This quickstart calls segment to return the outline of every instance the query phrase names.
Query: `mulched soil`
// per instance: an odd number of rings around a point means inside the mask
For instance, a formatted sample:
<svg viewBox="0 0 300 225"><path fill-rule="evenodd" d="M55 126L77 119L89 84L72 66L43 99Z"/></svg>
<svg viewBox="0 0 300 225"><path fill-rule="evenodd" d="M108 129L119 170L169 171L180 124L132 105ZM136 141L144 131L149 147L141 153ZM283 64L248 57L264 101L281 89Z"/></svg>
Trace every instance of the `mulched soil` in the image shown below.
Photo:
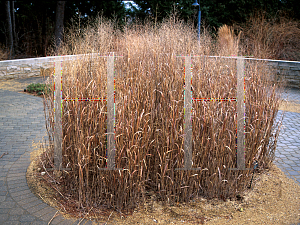
<svg viewBox="0 0 300 225"><path fill-rule="evenodd" d="M94 209L85 217L102 223L115 224L198 224L266 224L291 224L300 222L300 185L296 184L294 180L288 178L276 165L272 164L270 168L260 173L255 173L251 189L247 189L240 200L207 200L203 198L196 199L188 204L178 204L174 206L163 206L162 203L154 200L149 200L143 208L135 210L132 215L126 216L118 211ZM45 202L61 211L62 214L69 218L70 217L61 204L67 205L66 203L58 201L60 195L49 183L44 181L50 179L40 165L38 158L42 150L37 143L33 146L36 150L31 155L31 163L27 172L27 182L33 193ZM73 211L74 207L70 207L68 213L77 214ZM90 215L97 214L96 218Z"/></svg>

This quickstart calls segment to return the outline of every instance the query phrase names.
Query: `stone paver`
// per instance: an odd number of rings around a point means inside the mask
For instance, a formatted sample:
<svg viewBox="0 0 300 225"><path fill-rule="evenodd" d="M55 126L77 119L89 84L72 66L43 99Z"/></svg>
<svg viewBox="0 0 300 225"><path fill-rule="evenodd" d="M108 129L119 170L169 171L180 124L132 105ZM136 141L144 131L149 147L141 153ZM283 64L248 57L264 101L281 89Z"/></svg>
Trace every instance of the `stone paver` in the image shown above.
<svg viewBox="0 0 300 225"><path fill-rule="evenodd" d="M35 78L19 79L0 82L0 156L4 153L9 153L4 155L0 160L0 224L47 224L56 213L56 209L49 206L30 192L25 176L27 168L30 163L30 153L33 149L32 142L38 143L46 134L45 123L42 100L41 98L20 93L28 84L32 83L43 82L43 77ZM281 132L279 138L275 155L275 164L287 175L295 180L300 186L300 113L289 112L285 112L283 122L283 127ZM299 104L300 102L300 90L294 89L287 89L282 97ZM67 219L58 214L51 222L51 224L78 224L80 220ZM91 224L91 221L85 220L79 224ZM279 111L277 118L281 116L284 111Z"/></svg>
<svg viewBox="0 0 300 225"><path fill-rule="evenodd" d="M299 89L293 88L286 88L284 92L283 92L281 97L286 100L289 101L295 102L296 104L300 104L300 93Z"/></svg>
<svg viewBox="0 0 300 225"><path fill-rule="evenodd" d="M18 92L22 91L31 83L38 83L43 82L43 78L39 77L4 81L0 81L0 156L4 153L9 153L4 155L0 160L0 224L41 224L43 225L49 222L57 210L49 206L32 194L29 188L25 177L27 168L30 163L30 153L33 149L32 142L37 143L46 135L45 122L43 109L42 98L37 97ZM58 216L53 220L51 224L75 224L75 219L66 219L62 216ZM87 223L85 219L81 224Z"/></svg>
<svg viewBox="0 0 300 225"><path fill-rule="evenodd" d="M281 111L279 111L277 118L279 118L283 115L283 119L281 131L279 137L275 154L275 160L274 162L288 177L294 179L300 186L300 126L300 113ZM295 90L294 90L292 96L295 95ZM300 97L300 91L298 91L299 95ZM297 129L290 129L295 128Z"/></svg>
<svg viewBox="0 0 300 225"><path fill-rule="evenodd" d="M300 131L300 113L284 111L279 111L277 116L277 120L283 116L282 127L280 133L275 154L275 159L274 163L290 178L294 179L296 183L300 184L300 137L299 139ZM293 88L286 88L281 97L285 100L296 104L300 104L300 90Z"/></svg>

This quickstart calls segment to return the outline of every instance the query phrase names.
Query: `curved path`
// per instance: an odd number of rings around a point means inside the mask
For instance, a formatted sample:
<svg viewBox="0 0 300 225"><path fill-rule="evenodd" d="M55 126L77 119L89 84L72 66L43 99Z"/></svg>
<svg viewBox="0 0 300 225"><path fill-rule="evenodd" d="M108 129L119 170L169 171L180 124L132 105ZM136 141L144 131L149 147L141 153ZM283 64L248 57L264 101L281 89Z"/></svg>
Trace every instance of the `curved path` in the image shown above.
<svg viewBox="0 0 300 225"><path fill-rule="evenodd" d="M25 89L28 84L42 82L42 78L29 78L23 79L4 81L0 82L0 156L4 153L0 161L0 225L11 224L20 224L24 225L29 224L36 225L41 224L47 224L55 214L57 210L49 206L33 194L28 187L25 174L30 162L30 154L33 148L33 143L38 143L46 134L45 121L43 109L42 98L29 95L17 92ZM80 220L65 219L62 215L58 215L52 220L51 224L78 224ZM92 221L83 221L79 224L92 224Z"/></svg>
<svg viewBox="0 0 300 225"><path fill-rule="evenodd" d="M275 154L275 160L274 162L288 177L294 179L300 186L300 113L284 111L279 111L277 117L280 118L284 112L284 114L281 131L279 137ZM286 89L282 96L283 99L296 104L300 104L300 89Z"/></svg>
<svg viewBox="0 0 300 225"><path fill-rule="evenodd" d="M38 143L46 135L45 122L42 100L41 98L20 93L28 84L35 82L42 82L43 78L29 78L25 79L18 79L7 81L0 81L0 182L0 224L23 224L48 224L57 211L48 205L31 193L27 184L25 174L30 162L30 154L33 148L33 142ZM300 184L300 117L300 113L286 112L283 122L284 128L281 133L276 152L276 158L275 162L289 177L293 178ZM82 221L78 220L66 219L61 215L57 215L51 222L51 224L92 224L92 221L84 220ZM289 90L288 92L293 99L300 102L300 91L296 90ZM283 112L279 111L279 116Z"/></svg>

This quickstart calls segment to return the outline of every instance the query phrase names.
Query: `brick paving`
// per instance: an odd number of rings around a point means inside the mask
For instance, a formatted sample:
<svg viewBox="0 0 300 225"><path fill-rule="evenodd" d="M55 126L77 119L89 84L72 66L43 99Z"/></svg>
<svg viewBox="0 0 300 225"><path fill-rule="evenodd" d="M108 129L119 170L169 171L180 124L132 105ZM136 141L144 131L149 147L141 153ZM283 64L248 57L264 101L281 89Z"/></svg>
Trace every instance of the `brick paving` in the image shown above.
<svg viewBox="0 0 300 225"><path fill-rule="evenodd" d="M42 98L41 98L17 92L23 90L31 83L38 83L44 80L40 78L32 78L13 80L0 82L0 156L4 153L9 153L4 155L0 160L0 225L13 224L15 225L20 224L24 225L29 224L47 224L55 214L57 210L49 206L33 194L28 187L25 175L30 162L30 153L33 148L31 144L40 142L46 134L45 121L43 109ZM66 219L60 215L56 217L52 220L51 224L77 224L81 221L72 219ZM85 220L79 224L91 224L91 221Z"/></svg>
<svg viewBox="0 0 300 225"><path fill-rule="evenodd" d="M300 113L283 111L279 111L277 116L277 120L283 116L283 120L282 125L283 123L279 137L275 154L275 160L274 162L289 178L294 179L300 186L300 125ZM282 95L282 99L296 104L300 104L300 90L293 88L286 88Z"/></svg>
<svg viewBox="0 0 300 225"><path fill-rule="evenodd" d="M29 189L25 175L30 162L30 154L32 150L32 142L38 143L46 134L45 123L42 100L41 98L17 92L24 90L28 84L33 83L42 82L44 78L28 78L0 82L0 156L6 152L0 160L0 224L20 224L24 225L31 224L47 224L57 211L46 204L32 193ZM283 128L280 135L275 155L276 156L275 163L288 177L293 178L300 186L300 126L300 113L289 112L285 112L283 123ZM86 220L81 221L72 219L66 219L61 215L57 215L51 222L51 224L86 224L92 224L92 221ZM288 89L283 97L289 96L289 101L291 100L299 104L300 102L300 90L294 89ZM279 111L278 118L282 115L283 111Z"/></svg>
<svg viewBox="0 0 300 225"><path fill-rule="evenodd" d="M285 89L285 90L282 95L282 98L288 101L291 101L297 103L295 104L300 104L300 90L295 88L289 88Z"/></svg>

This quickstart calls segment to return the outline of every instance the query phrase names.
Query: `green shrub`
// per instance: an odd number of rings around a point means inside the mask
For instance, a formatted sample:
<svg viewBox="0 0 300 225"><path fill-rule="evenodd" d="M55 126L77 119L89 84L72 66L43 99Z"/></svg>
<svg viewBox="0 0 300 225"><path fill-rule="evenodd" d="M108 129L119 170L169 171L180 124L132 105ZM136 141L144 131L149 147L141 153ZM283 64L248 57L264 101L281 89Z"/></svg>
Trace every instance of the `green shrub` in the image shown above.
<svg viewBox="0 0 300 225"><path fill-rule="evenodd" d="M34 93L34 92L38 94L38 95L42 95L43 93L46 94L50 93L51 91L50 85L38 83L33 83L29 85L28 84L26 91L30 93Z"/></svg>

